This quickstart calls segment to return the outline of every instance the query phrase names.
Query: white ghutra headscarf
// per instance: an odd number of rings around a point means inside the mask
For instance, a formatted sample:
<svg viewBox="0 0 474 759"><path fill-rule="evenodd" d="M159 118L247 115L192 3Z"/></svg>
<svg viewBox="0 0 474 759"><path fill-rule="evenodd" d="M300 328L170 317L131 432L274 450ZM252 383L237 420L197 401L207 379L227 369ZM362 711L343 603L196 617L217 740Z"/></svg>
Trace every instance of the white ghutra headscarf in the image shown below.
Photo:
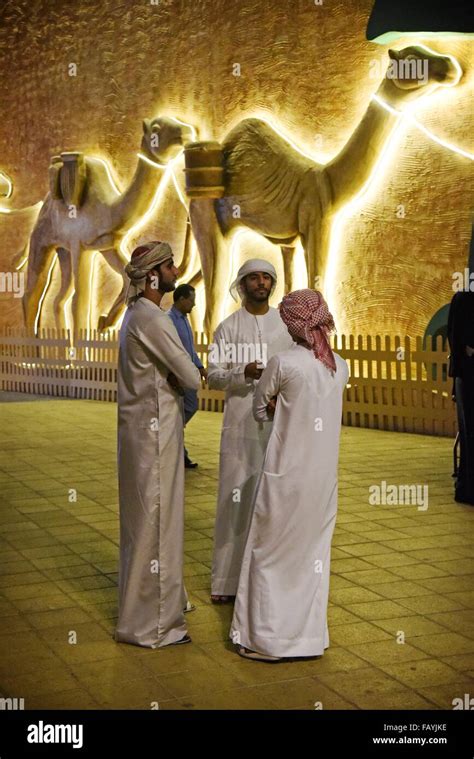
<svg viewBox="0 0 474 759"><path fill-rule="evenodd" d="M238 295L242 301L245 296L245 294L242 288L242 280L249 274L257 272L263 272L269 274L272 278L272 287L270 293L270 297L273 293L277 282L277 275L274 266L269 262L263 259L250 259L243 264L239 269L238 273L230 288L230 293L234 300L238 301Z"/></svg>

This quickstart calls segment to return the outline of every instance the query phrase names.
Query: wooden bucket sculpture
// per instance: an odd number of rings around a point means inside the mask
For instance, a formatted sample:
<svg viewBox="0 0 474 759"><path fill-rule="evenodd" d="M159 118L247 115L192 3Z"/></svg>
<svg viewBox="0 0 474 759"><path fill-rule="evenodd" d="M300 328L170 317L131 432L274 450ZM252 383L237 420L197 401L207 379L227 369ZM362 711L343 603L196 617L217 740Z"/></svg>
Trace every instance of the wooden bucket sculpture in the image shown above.
<svg viewBox="0 0 474 759"><path fill-rule="evenodd" d="M189 143L184 150L185 160L185 166L186 192L189 198L221 198L224 194L224 161L222 147L218 142L209 141Z"/></svg>

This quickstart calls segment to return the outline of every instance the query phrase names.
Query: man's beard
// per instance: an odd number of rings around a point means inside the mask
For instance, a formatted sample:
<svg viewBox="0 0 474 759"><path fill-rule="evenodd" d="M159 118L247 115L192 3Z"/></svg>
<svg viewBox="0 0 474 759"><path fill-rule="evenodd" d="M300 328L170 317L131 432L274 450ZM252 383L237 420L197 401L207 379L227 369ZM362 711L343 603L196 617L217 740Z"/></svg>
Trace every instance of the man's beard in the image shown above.
<svg viewBox="0 0 474 759"><path fill-rule="evenodd" d="M171 292L175 290L176 286L175 282L171 283L172 282L167 283L163 282L160 278L159 283L159 290L164 293Z"/></svg>
<svg viewBox="0 0 474 759"><path fill-rule="evenodd" d="M264 290L266 291L258 291L258 290L251 293L246 292L246 298L254 301L260 303L264 301L268 301L270 295L270 291Z"/></svg>

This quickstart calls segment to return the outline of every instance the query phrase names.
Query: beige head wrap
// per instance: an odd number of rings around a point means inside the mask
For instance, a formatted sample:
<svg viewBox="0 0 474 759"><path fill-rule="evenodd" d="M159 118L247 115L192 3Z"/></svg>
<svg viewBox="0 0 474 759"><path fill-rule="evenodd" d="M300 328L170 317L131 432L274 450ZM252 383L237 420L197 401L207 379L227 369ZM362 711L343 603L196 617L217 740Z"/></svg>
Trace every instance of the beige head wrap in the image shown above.
<svg viewBox="0 0 474 759"><path fill-rule="evenodd" d="M242 301L246 293L243 292L241 284L243 279L249 274L257 272L263 272L269 274L272 278L273 281L270 293L271 296L276 286L277 280L276 270L273 265L264 259L250 259L241 266L235 279L230 288L230 292L234 300L238 300L237 295L239 295Z"/></svg>
<svg viewBox="0 0 474 759"><path fill-rule="evenodd" d="M172 249L168 243L159 241L151 241L136 248L133 252L130 261L125 268L125 271L131 280L127 294L127 301L129 302L136 298L145 288L147 273L155 268L165 261L173 257Z"/></svg>

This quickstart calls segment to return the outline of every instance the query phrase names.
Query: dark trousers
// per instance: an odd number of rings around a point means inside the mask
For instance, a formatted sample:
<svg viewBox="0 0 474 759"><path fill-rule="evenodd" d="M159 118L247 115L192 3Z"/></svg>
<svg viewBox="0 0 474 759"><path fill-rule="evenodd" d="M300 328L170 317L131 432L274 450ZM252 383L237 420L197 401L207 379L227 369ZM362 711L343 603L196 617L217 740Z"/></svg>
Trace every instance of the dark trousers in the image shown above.
<svg viewBox="0 0 474 759"><path fill-rule="evenodd" d="M460 437L460 460L455 489L455 499L460 502L474 505L474 370L465 373L463 377L455 377L455 390L459 433Z"/></svg>
<svg viewBox="0 0 474 759"><path fill-rule="evenodd" d="M186 426L195 414L198 409L197 395L196 391L192 391L186 390L184 400L184 425ZM189 460L188 451L184 445L184 454L185 460Z"/></svg>

